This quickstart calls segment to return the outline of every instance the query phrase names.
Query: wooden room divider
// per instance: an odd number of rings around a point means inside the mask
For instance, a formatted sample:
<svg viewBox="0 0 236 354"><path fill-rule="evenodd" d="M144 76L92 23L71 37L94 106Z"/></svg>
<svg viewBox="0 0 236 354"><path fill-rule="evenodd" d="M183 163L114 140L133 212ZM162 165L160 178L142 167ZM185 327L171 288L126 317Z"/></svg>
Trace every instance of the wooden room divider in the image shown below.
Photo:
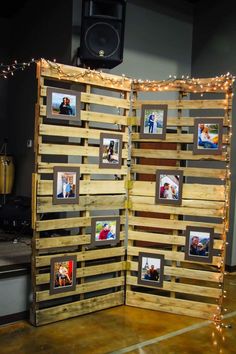
<svg viewBox="0 0 236 354"><path fill-rule="evenodd" d="M31 323L37 326L123 304L210 319L221 321L224 290L225 249L229 218L231 113L232 101L232 78L226 75L219 78L157 81L136 81L123 76L116 76L92 70L68 66L44 60L37 62L38 96L35 114L35 170L32 188L32 225L34 232L32 244L32 268L33 300L31 308ZM208 133L214 135L214 144L200 146L199 140L204 128L208 128ZM159 194L165 183L174 190L170 198ZM197 236L202 251L192 252L192 239ZM150 273L153 264L157 275L151 278Z"/></svg>

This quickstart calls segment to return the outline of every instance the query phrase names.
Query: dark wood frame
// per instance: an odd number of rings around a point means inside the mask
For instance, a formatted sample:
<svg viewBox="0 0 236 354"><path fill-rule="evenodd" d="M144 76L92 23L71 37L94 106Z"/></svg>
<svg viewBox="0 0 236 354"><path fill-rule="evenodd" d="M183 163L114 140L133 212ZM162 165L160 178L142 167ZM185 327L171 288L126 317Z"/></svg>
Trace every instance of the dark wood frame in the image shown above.
<svg viewBox="0 0 236 354"><path fill-rule="evenodd" d="M91 246L98 246L109 245L113 245L117 244L120 240L120 217L118 216L111 216L107 217L103 216L99 216L101 217L92 218L91 223ZM98 240L95 239L96 233L96 223L99 221L104 222L104 223L108 221L116 221L116 239L112 239Z"/></svg>
<svg viewBox="0 0 236 354"><path fill-rule="evenodd" d="M163 287L164 271L164 259L165 261L164 255L157 254L145 252L139 252L138 265L138 284L141 284L147 286L152 286L156 287L161 288ZM142 279L142 259L143 257L150 258L160 259L160 270L159 279L158 281L150 280L146 280Z"/></svg>
<svg viewBox="0 0 236 354"><path fill-rule="evenodd" d="M222 147L223 127L223 119L221 118L207 119L209 118L195 118L194 123L194 133L193 150L193 154L204 155L218 155L222 154ZM198 131L198 126L200 123L207 124L217 124L219 125L218 142L218 147L217 149L207 148L199 149L198 146L198 138L199 140Z"/></svg>
<svg viewBox="0 0 236 354"><path fill-rule="evenodd" d="M54 87L48 87L47 90L47 99L46 112L47 118L52 118L65 120L76 121L80 121L81 99L81 93L78 91L65 89ZM68 95L77 97L76 98L76 110L75 115L57 114L53 114L52 111L52 103L53 105L52 98L52 94L55 93L63 94L66 96Z"/></svg>
<svg viewBox="0 0 236 354"><path fill-rule="evenodd" d="M120 169L122 165L122 135L118 134L106 133L101 133L100 136L99 158L99 168L103 168ZM103 163L103 139L118 139L119 141L118 163Z"/></svg>
<svg viewBox="0 0 236 354"><path fill-rule="evenodd" d="M55 257L51 258L50 265L50 294L54 294L67 292L74 291L76 288L76 277L77 261L77 257L74 255L70 255L72 256L67 256ZM65 262L69 262L67 261L73 261L72 274L72 285L68 286L55 288L54 285L54 271L55 263Z"/></svg>
<svg viewBox="0 0 236 354"><path fill-rule="evenodd" d="M141 112L140 131L140 138L149 139L159 139L164 140L166 135L167 117L168 105L157 105L152 104L148 105L141 105ZM163 110L163 124L162 133L160 134L148 133L144 133L145 123L145 111L148 109L153 111L158 110Z"/></svg>
<svg viewBox="0 0 236 354"><path fill-rule="evenodd" d="M68 167L58 166L54 166L53 171L53 196L52 200L53 204L77 204L79 203L79 199L80 179L80 168L78 167ZM63 172L61 173L68 172L72 172L76 173L76 185L75 190L76 188L76 193L75 197L65 198L58 198L57 195L57 177L59 172Z"/></svg>
<svg viewBox="0 0 236 354"><path fill-rule="evenodd" d="M178 205L181 205L182 201L182 197L183 181L183 171L179 170L166 170L162 169L164 170L157 170L156 173L156 182L155 199L155 203L158 204ZM165 175L178 175L179 177L179 198L175 200L176 199L170 199L160 198L159 194L160 186L160 176L164 174Z"/></svg>
<svg viewBox="0 0 236 354"><path fill-rule="evenodd" d="M193 226L187 226L186 229L186 238L185 255L185 259L188 260L207 263L212 263L212 253L213 249L214 233L214 228L197 227ZM196 237L197 235L197 233L202 232L209 233L209 237L208 252L209 252L208 256L195 255L191 255L189 252L190 248L190 238L191 232L196 232Z"/></svg>

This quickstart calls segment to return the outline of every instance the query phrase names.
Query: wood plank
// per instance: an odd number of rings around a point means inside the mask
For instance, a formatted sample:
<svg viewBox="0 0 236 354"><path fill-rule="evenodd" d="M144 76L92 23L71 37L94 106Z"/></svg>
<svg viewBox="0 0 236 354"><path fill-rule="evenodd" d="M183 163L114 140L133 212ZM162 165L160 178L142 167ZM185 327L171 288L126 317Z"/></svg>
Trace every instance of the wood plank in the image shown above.
<svg viewBox="0 0 236 354"><path fill-rule="evenodd" d="M179 109L183 110L184 109L227 109L227 100L225 99L213 99L209 100L205 99L206 100L180 100L182 101L176 100L137 100L134 104L133 108L136 109L140 109L142 104L143 105L148 105L153 104L155 105L164 104L168 105L168 110L171 109L175 109L175 110Z"/></svg>
<svg viewBox="0 0 236 354"><path fill-rule="evenodd" d="M95 195L107 194L111 195L112 194L124 194L126 193L125 184L123 180L115 181L117 180L103 180L105 181L94 180L88 181L90 180L82 180L81 179L79 188L80 188L79 194L81 195L86 194L97 194ZM45 180L41 180L38 184L38 190L37 192L39 196L48 195L52 195L53 193L53 181Z"/></svg>
<svg viewBox="0 0 236 354"><path fill-rule="evenodd" d="M104 206L104 196L80 196L79 204L61 204L63 205L58 204L52 205L52 197L39 197L37 200L37 213L60 212L78 211L89 210L106 210L125 209L125 205L126 197L125 195L106 195L106 202Z"/></svg>
<svg viewBox="0 0 236 354"><path fill-rule="evenodd" d="M164 270L164 274L166 275L178 277L183 278L193 279L210 282L215 282L218 284L222 279L222 275L220 271L218 272L205 271L185 268L181 267L177 267L165 266ZM129 270L134 271L138 271L138 262L131 261L129 265Z"/></svg>
<svg viewBox="0 0 236 354"><path fill-rule="evenodd" d="M176 245L185 246L186 241L186 237L184 236L176 235L172 235L157 233L140 231L128 230L128 236L129 240L134 240L138 241L151 242L170 245ZM213 249L216 249L221 250L221 249L223 245L223 240L220 240L214 239L213 245Z"/></svg>
<svg viewBox="0 0 236 354"><path fill-rule="evenodd" d="M183 183L183 190L182 197L184 198L193 200L194 199L206 200L219 201L225 201L225 187L221 185L204 185L206 186L205 190L203 184L191 184ZM130 195L149 196L155 196L156 182L134 181L130 190Z"/></svg>
<svg viewBox="0 0 236 354"><path fill-rule="evenodd" d="M224 152L220 155L196 155L191 152L193 151L188 151L166 150L143 149L142 149L135 148L131 149L131 157L135 158L139 157L148 158L160 159L181 160L187 160L200 161L209 160L222 161L226 161L226 153Z"/></svg>
<svg viewBox="0 0 236 354"><path fill-rule="evenodd" d="M39 302L56 299L61 298L68 296L72 296L97 291L124 285L124 277L115 277L117 278L112 278L108 279L95 281L86 283L79 284L76 285L76 289L74 291L70 291L63 293L51 294L50 296L49 290L39 291L41 292L36 292L36 301Z"/></svg>
<svg viewBox="0 0 236 354"><path fill-rule="evenodd" d="M144 247L140 247L128 246L127 251L128 255L131 256L139 256L139 253L142 252L148 252L156 254L160 254L164 255L166 260L174 261L178 261L185 262L185 256L184 252L179 252L162 249L157 249ZM211 265L217 266L220 262L221 262L222 258L217 256L213 256L213 259ZM191 262L194 264L203 264L200 262Z"/></svg>
<svg viewBox="0 0 236 354"><path fill-rule="evenodd" d="M185 167L165 166L165 170L178 170L183 171L183 175L187 177L196 177L213 178L225 179L226 175L226 170L224 169L212 168L211 169L207 168ZM132 164L131 168L131 172L133 173L150 174L156 174L157 169L158 170L162 170L164 166L148 165L136 164Z"/></svg>
<svg viewBox="0 0 236 354"><path fill-rule="evenodd" d="M62 163L44 162L40 162L38 165L38 173L53 173L53 167L55 166L68 167L68 166L73 167L79 167L80 169L80 173L83 174L100 174L98 175L108 174L115 175L113 174L122 175L127 175L127 166L121 166L121 169L113 169L111 168L107 169L101 168L96 164L86 164L86 165L78 163Z"/></svg>
<svg viewBox="0 0 236 354"><path fill-rule="evenodd" d="M74 138L100 139L100 137L101 133L105 133L116 134L122 137L122 141L124 142L128 142L128 134L120 132L121 131L115 130L93 129L91 128L89 129L77 127L64 126L60 126L47 124L40 124L39 131L40 135L51 136L58 136Z"/></svg>
<svg viewBox="0 0 236 354"><path fill-rule="evenodd" d="M195 117L167 117L167 128L174 127L193 127L195 118L199 118L199 116ZM139 126L141 125L141 118L138 116L133 116L128 118L128 125ZM219 116L218 118L223 119L223 125L225 126L229 126L229 123L227 119L223 116ZM217 118L214 116L206 116L208 117L203 117L210 120Z"/></svg>
<svg viewBox="0 0 236 354"><path fill-rule="evenodd" d="M123 290L118 292L114 293L91 298L85 300L81 300L58 306L56 306L36 311L36 326L43 325L67 319L73 317L90 313L112 307L122 305L124 302L124 294Z"/></svg>
<svg viewBox="0 0 236 354"><path fill-rule="evenodd" d="M164 281L163 283L163 287L161 289L165 291L171 291L184 294L188 294L201 296L206 297L219 298L222 294L222 289L203 286L186 284L184 283L177 283ZM152 286L149 286L141 285L137 283L137 277L127 275L127 284L135 286L140 286L150 288L156 288Z"/></svg>
<svg viewBox="0 0 236 354"><path fill-rule="evenodd" d="M51 144L41 143L43 144L39 144L39 154L46 155L55 155L84 156L90 156L98 157L99 155L99 147L81 146L74 144L75 145L57 144ZM122 157L123 159L128 157L128 152L126 149L122 149Z"/></svg>
<svg viewBox="0 0 236 354"><path fill-rule="evenodd" d="M130 291L126 291L126 305L148 309L176 314L189 316L211 320L213 320L215 313L217 313L217 305L213 304L185 300L173 298L168 298L161 296L154 295L148 294L143 294L138 292Z"/></svg>
<svg viewBox="0 0 236 354"><path fill-rule="evenodd" d="M36 259L35 263L36 267L40 267L49 266L50 264L51 258L56 257L60 257L66 255L76 255L77 259L77 262L87 261L91 260L102 259L117 257L124 256L125 252L125 248L123 247L112 247L104 249L88 250L80 252L65 253L55 254L57 255L50 254L42 256L37 256Z"/></svg>
<svg viewBox="0 0 236 354"><path fill-rule="evenodd" d="M125 269L125 262L118 262L116 263L104 264L100 265L92 266L81 268L77 268L76 273L76 278L90 277L91 276L99 275L116 272L120 271ZM50 273L45 273L41 274L36 274L36 285L49 284L50 282Z"/></svg>
<svg viewBox="0 0 236 354"><path fill-rule="evenodd" d="M206 213L210 210L215 210L216 216L221 215L222 215L224 206L224 202L216 201L189 200L185 199L187 200L182 200L182 203L180 207L179 205L180 210L182 208L192 209L193 210L198 209L206 209ZM145 207L147 205L152 206L150 205L155 205L153 197L149 197L132 195L133 196L130 196L129 200L131 204L141 204ZM165 205L159 205L161 207ZM172 206L167 206L170 207Z"/></svg>
<svg viewBox="0 0 236 354"><path fill-rule="evenodd" d="M47 78L52 78L56 79L60 81L69 81L73 83L91 84L92 85L104 88L107 88L115 90L130 91L131 87L132 79L121 76L105 73L99 71L81 68L69 65L59 64L61 63L55 63L49 60L41 59L41 76Z"/></svg>
<svg viewBox="0 0 236 354"><path fill-rule="evenodd" d="M167 143L184 143L182 144L190 143L192 144L194 140L194 134L181 133L179 134L171 133L173 134L166 134L165 141ZM145 139L140 137L140 133L132 133L131 136L131 140L134 142L150 142L150 139ZM225 135L224 133L222 141L224 145L225 144L228 144L228 135ZM163 139L151 139L152 142L163 142Z"/></svg>

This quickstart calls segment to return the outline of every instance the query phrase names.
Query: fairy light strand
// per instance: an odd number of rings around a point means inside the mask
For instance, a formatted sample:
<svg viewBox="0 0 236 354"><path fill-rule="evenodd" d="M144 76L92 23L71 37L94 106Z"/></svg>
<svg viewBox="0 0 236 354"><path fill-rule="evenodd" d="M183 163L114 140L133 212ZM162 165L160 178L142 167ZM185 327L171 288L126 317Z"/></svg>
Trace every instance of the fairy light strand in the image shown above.
<svg viewBox="0 0 236 354"><path fill-rule="evenodd" d="M5 64L1 63L0 66L0 78L2 78L7 79L7 78L12 76L18 71L22 71L29 67L34 63L35 63L35 59L32 58L29 62L18 62L16 59L13 63L9 64Z"/></svg>

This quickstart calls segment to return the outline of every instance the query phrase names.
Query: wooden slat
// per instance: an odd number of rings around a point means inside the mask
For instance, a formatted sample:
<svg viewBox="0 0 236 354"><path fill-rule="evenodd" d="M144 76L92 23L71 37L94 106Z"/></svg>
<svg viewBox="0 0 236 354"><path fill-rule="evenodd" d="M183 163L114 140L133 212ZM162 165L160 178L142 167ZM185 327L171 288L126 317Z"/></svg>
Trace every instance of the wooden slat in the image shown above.
<svg viewBox="0 0 236 354"><path fill-rule="evenodd" d="M195 118L194 117L179 117L181 118L175 117L167 117L167 128L172 127L193 127ZM128 118L128 123L129 125L140 126L141 124L141 118L138 116L133 116ZM217 118L223 119L223 125L225 126L229 126L229 124L228 120L221 116ZM203 117L210 120L216 118L216 116L210 116L206 117ZM198 117L200 116L196 117L196 118L200 118Z"/></svg>
<svg viewBox="0 0 236 354"><path fill-rule="evenodd" d="M160 159L181 160L189 160L198 161L202 160L202 161L206 160L225 161L226 159L226 153L224 152L220 155L195 155L190 151L165 150L144 149L140 149L134 148L131 151L131 155L134 159L136 157L151 158Z"/></svg>
<svg viewBox="0 0 236 354"><path fill-rule="evenodd" d="M37 200L37 213L62 212L76 211L91 210L106 210L125 209L125 205L126 197L125 195L106 195L106 203L104 206L104 196L81 196L79 200L79 204L61 204L63 205L58 204L52 205L52 197L39 197Z"/></svg>
<svg viewBox="0 0 236 354"><path fill-rule="evenodd" d="M42 59L41 62L41 76L47 78L56 79L62 81L70 81L74 83L79 83L88 84L104 88L107 88L115 90L119 90L130 91L131 87L132 80L129 78L123 77L116 75L109 74L98 71L71 66L53 62L48 60Z"/></svg>
<svg viewBox="0 0 236 354"><path fill-rule="evenodd" d="M110 247L112 248L100 249L93 250L78 252L74 252L69 254L70 255L76 255L78 263L79 262L91 260L102 259L115 257L124 256L125 252L125 248L123 247ZM36 267L40 267L49 266L50 264L51 258L55 256L53 255L48 254L48 255L41 256L37 256L36 259ZM59 253L61 254L56 254L56 257L60 257L66 255L68 255L65 253Z"/></svg>
<svg viewBox="0 0 236 354"><path fill-rule="evenodd" d="M203 281L219 283L222 279L222 274L219 272L206 271L191 269L189 269L181 267L177 267L165 266L164 271L165 269L165 275L178 277L179 278L185 278L199 280ZM135 262L131 261L129 265L129 270L134 271L138 271L138 262Z"/></svg>
<svg viewBox="0 0 236 354"><path fill-rule="evenodd" d="M157 105L161 104L164 105L164 104L168 105L168 109L221 109L227 109L227 100L223 99L213 99L211 100L184 100L180 101L176 100L139 100L135 102L134 103L134 109L140 109L142 104L143 105L148 105L152 104Z"/></svg>
<svg viewBox="0 0 236 354"><path fill-rule="evenodd" d="M138 231L129 230L129 240L143 241L146 242L153 242L158 244L162 244L177 245L185 246L186 242L186 237L184 236L176 235L172 235L157 233L150 232ZM214 249L216 249L221 250L221 249L223 245L223 241L214 239L213 248Z"/></svg>
<svg viewBox="0 0 236 354"><path fill-rule="evenodd" d="M99 275L116 272L120 271L125 269L125 262L115 262L117 263L104 264L93 266L86 267L82 268L77 268L76 273L76 278L80 278L92 276ZM44 273L42 274L37 274L36 277L36 285L49 284L50 282L50 273Z"/></svg>
<svg viewBox="0 0 236 354"><path fill-rule="evenodd" d="M101 168L96 164L86 164L86 165L78 163L72 163L70 162L69 166L72 167L80 167L80 173L83 174L98 174L102 175L104 174L108 174L115 175L113 174L122 175L126 175L127 173L127 166L122 166L119 170L114 168L114 169L111 168L107 169ZM50 162L52 163L46 162L40 162L38 165L38 173L42 174L45 173L52 173L53 171L53 167L55 166L68 167L68 163L56 163Z"/></svg>
<svg viewBox="0 0 236 354"><path fill-rule="evenodd" d="M185 256L184 252L179 252L162 249L161 248L157 249L144 247L140 247L128 246L128 249L127 249L129 256L139 256L139 253L142 252L146 252L150 251L152 253L160 255L158 254L160 254L164 255L166 260L177 261L185 262ZM217 266L221 261L222 260L221 257L215 256L213 256L213 259L211 265ZM200 263L198 262L194 262L195 264Z"/></svg>
<svg viewBox="0 0 236 354"><path fill-rule="evenodd" d="M49 290L42 291L40 292L36 292L36 301L39 302L56 299L61 298L68 296L70 296L82 294L101 290L115 287L124 285L124 277L116 277L118 278L113 278L102 280L101 279L97 281L90 282L77 285L75 290L70 292L53 294L50 295Z"/></svg>
<svg viewBox="0 0 236 354"><path fill-rule="evenodd" d="M43 143L45 144L39 144L39 154L54 155L83 156L90 156L98 157L99 155L99 147L91 147L89 146L87 147L75 145L53 144L47 144ZM126 149L122 149L122 158L126 158L128 157L128 153Z"/></svg>
<svg viewBox="0 0 236 354"><path fill-rule="evenodd" d="M116 134L122 137L122 141L124 142L128 142L128 135L125 133L121 133L120 131L112 130L114 131L108 130L89 129L77 127L63 126L59 126L47 124L41 124L39 128L39 132L41 135L50 136L58 136L74 138L79 138L96 139L100 139L100 135L105 132L106 133Z"/></svg>
<svg viewBox="0 0 236 354"><path fill-rule="evenodd" d="M191 184L183 183L183 193L182 197L184 198L193 200L194 199L206 200L219 201L225 201L225 190L224 186L218 185ZM130 190L130 195L149 196L155 196L155 191L156 183L154 182L134 181Z"/></svg>
<svg viewBox="0 0 236 354"><path fill-rule="evenodd" d="M217 311L217 305L213 304L206 303L194 301L185 300L173 298L168 298L161 296L146 294L139 293L132 291L126 291L126 305L165 312L189 316L206 319L213 320L214 315Z"/></svg>
<svg viewBox="0 0 236 354"><path fill-rule="evenodd" d="M115 181L108 180L104 181L95 180L89 181L85 180L81 180L80 182L80 186L79 195L88 194L95 194L99 195L104 194L124 194L126 193L125 184L123 180ZM53 193L53 181L44 180L44 181L41 180L38 184L38 195L42 196L45 195L52 195Z"/></svg>
<svg viewBox="0 0 236 354"><path fill-rule="evenodd" d="M178 293L196 295L206 297L219 298L222 294L222 289L214 288L203 286L193 285L182 283L177 283L164 281L163 284L162 290L169 291L173 291ZM131 276L127 276L127 284L135 286L150 287L150 286L139 285L137 282L137 277Z"/></svg>
<svg viewBox="0 0 236 354"><path fill-rule="evenodd" d="M140 203L140 204L135 203L131 202L131 207L129 208L133 211L153 212L160 213L164 213L176 215L200 216L217 217L222 217L224 213L224 209L218 210L210 209L194 208L180 207L182 206L176 207L165 205L155 205L154 203L149 205Z"/></svg>
<svg viewBox="0 0 236 354"><path fill-rule="evenodd" d="M173 170L178 170L183 171L183 175L187 177L196 177L213 178L225 179L226 175L226 170L224 169L211 168L211 169L207 168L181 167L169 166L165 166L164 169L172 171ZM163 166L148 165L138 164L132 164L131 168L131 172L134 173L151 174L155 174L157 170L163 170Z"/></svg>
<svg viewBox="0 0 236 354"><path fill-rule="evenodd" d="M118 292L114 293L91 298L90 299L82 300L62 305L48 308L36 311L36 325L43 325L54 322L77 316L82 315L101 310L111 307L121 305L124 303L124 294L123 290Z"/></svg>

